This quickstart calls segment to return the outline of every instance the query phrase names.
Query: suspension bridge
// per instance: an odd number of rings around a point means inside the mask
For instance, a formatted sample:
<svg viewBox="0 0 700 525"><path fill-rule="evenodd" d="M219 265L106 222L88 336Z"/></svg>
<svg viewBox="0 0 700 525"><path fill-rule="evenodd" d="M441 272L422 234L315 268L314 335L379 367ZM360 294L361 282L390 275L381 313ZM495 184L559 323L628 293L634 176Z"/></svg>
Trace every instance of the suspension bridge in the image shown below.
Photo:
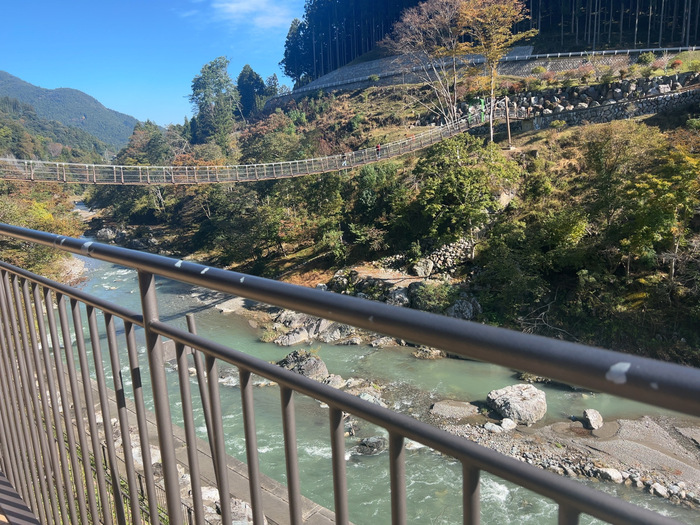
<svg viewBox="0 0 700 525"><path fill-rule="evenodd" d="M328 156L308 159L267 163L224 166L132 166L71 163L0 158L0 180L109 185L195 185L202 184L247 182L297 177L351 169L420 150L486 122L486 116L478 112L448 125L434 127L421 133L408 136L404 139L350 152ZM504 118L504 110L498 110L495 117ZM514 120L516 115L510 115Z"/></svg>

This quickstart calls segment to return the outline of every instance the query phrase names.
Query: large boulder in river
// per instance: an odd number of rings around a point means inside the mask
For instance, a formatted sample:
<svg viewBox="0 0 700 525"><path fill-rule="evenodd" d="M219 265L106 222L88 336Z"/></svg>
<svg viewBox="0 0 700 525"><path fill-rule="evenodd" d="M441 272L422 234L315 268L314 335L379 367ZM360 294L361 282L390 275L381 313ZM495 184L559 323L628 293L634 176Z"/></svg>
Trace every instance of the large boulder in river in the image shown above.
<svg viewBox="0 0 700 525"><path fill-rule="evenodd" d="M489 392L487 399L487 404L505 418L509 418L519 424L531 425L544 417L547 410L546 397L544 392L529 384L518 384Z"/></svg>
<svg viewBox="0 0 700 525"><path fill-rule="evenodd" d="M388 441L385 437L376 437L362 438L355 448L355 452L359 455L366 455L364 456L376 455L388 449Z"/></svg>
<svg viewBox="0 0 700 525"><path fill-rule="evenodd" d="M303 350L295 351L289 354L283 359L276 364L291 371L318 381L322 381L328 377L329 373L326 365L317 355Z"/></svg>

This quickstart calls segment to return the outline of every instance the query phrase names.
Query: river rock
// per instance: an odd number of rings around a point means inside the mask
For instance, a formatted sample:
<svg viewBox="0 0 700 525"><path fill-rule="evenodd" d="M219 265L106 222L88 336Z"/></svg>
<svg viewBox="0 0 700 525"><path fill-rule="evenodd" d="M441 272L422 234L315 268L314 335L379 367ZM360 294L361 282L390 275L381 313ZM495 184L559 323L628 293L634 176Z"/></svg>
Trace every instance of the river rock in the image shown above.
<svg viewBox="0 0 700 525"><path fill-rule="evenodd" d="M363 438L355 448L356 452L360 455L376 455L384 451L388 448L388 440L383 437L375 437Z"/></svg>
<svg viewBox="0 0 700 525"><path fill-rule="evenodd" d="M453 400L442 400L435 403L430 409L430 413L436 416L452 419L462 419L472 417L478 415L479 412L478 407L468 402Z"/></svg>
<svg viewBox="0 0 700 525"><path fill-rule="evenodd" d="M598 473L601 480L607 481L611 481L615 483L619 484L623 483L624 479L622 473L616 469L612 468L599 468Z"/></svg>
<svg viewBox="0 0 700 525"><path fill-rule="evenodd" d="M488 423L484 424L484 429L492 433L501 433L505 430L499 425L495 424L491 422L486 422Z"/></svg>
<svg viewBox="0 0 700 525"><path fill-rule="evenodd" d="M590 429L595 430L602 428L604 423L603 419L600 413L594 409L586 409L583 413L583 422L586 427Z"/></svg>
<svg viewBox="0 0 700 525"><path fill-rule="evenodd" d="M395 288L390 291L387 296L386 303L391 305L403 307L408 307L410 304L410 299L407 287L399 287L399 288Z"/></svg>
<svg viewBox="0 0 700 525"><path fill-rule="evenodd" d="M429 360L434 360L438 359L445 358L447 354L442 350L430 347L425 346L421 346L411 354L418 359Z"/></svg>
<svg viewBox="0 0 700 525"><path fill-rule="evenodd" d="M110 228L101 228L96 234L96 239L101 242L110 242L115 240L117 235L116 231Z"/></svg>
<svg viewBox="0 0 700 525"><path fill-rule="evenodd" d="M362 392L357 396L361 399L368 402L384 408L388 408L385 402L377 395L366 392Z"/></svg>
<svg viewBox="0 0 700 525"><path fill-rule="evenodd" d="M512 419L508 418L504 418L501 422L501 426L504 430L508 431L513 430L517 427L517 425Z"/></svg>
<svg viewBox="0 0 700 525"><path fill-rule="evenodd" d="M546 414L547 408L545 393L529 384L518 384L489 392L487 399L487 404L498 412L502 417L511 419L518 424L525 424L529 426L543 418Z"/></svg>
<svg viewBox="0 0 700 525"><path fill-rule="evenodd" d="M357 330L353 327L345 324L332 322L332 323L320 325L319 328L320 330L316 338L325 343L331 343L347 339L354 335Z"/></svg>
<svg viewBox="0 0 700 525"><path fill-rule="evenodd" d="M279 346L290 346L301 343L309 341L310 337L308 331L304 327L300 327L294 329L287 333L275 339L273 342Z"/></svg>
<svg viewBox="0 0 700 525"><path fill-rule="evenodd" d="M462 298L459 299L445 311L445 315L459 319L472 320L474 317L482 312L481 304L474 298Z"/></svg>
<svg viewBox="0 0 700 525"><path fill-rule="evenodd" d="M660 496L664 498L668 498L669 496L667 489L662 485L658 483L653 483L649 488L649 492L652 494Z"/></svg>
<svg viewBox="0 0 700 525"><path fill-rule="evenodd" d="M317 356L309 352L302 350L300 351L295 351L289 354L283 359L275 364L291 371L318 381L324 380L329 374L328 370L324 362Z"/></svg>
<svg viewBox="0 0 700 525"><path fill-rule="evenodd" d="M415 262L411 267L411 273L419 277L429 277L433 270L434 264L432 260L426 258L422 258Z"/></svg>

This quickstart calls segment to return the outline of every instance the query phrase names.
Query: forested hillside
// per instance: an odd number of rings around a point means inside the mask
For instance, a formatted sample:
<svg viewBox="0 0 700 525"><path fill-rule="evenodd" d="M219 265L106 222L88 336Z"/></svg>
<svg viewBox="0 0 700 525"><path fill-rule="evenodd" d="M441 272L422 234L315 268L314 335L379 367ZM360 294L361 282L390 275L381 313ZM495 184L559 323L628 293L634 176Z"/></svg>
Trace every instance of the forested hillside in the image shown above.
<svg viewBox="0 0 700 525"><path fill-rule="evenodd" d="M79 128L65 126L58 122L39 118L32 106L7 97L0 97L0 157L13 157L21 159L53 160L66 162L98 163L103 161L108 151L107 144Z"/></svg>
<svg viewBox="0 0 700 525"><path fill-rule="evenodd" d="M516 30L539 29L539 36L535 41L536 51L551 52L613 48L621 47L638 48L698 45L700 34L700 0L527 0L530 20L520 24ZM288 35L281 64L286 74L297 82L305 83L349 63L376 48L379 42L388 34L404 9L419 4L418 0L383 1L357 0L307 0L303 18L292 22Z"/></svg>
<svg viewBox="0 0 700 525"><path fill-rule="evenodd" d="M464 135L443 142L420 155L320 176L224 186L180 187L92 187L88 202L93 206L106 208L108 223L130 225L131 236L144 236L167 253L189 254L247 272L274 277L288 272L327 271L370 260L407 269L442 247L458 241L470 249L450 268L435 268L426 283L425 304L441 313L459 296L474 297L481 306L481 321L698 365L700 341L696 328L700 320L700 225L696 211L700 203L699 107L646 122L629 121L561 130L554 129L517 136L515 150L504 152L498 145ZM313 95L257 118L233 133L232 150L240 161L255 162L300 158L346 150L407 136L415 119L410 88L375 88L342 95ZM164 159L186 164L226 162L214 136L205 144L190 144L185 126L173 126L165 133L149 123L139 126L118 159L128 162L147 164Z"/></svg>
<svg viewBox="0 0 700 525"><path fill-rule="evenodd" d="M137 122L135 118L106 108L95 99L78 90L63 88L50 90L32 85L4 71L0 71L0 97L4 96L16 99L33 107L40 118L59 122L66 126L78 128L96 137L107 144L118 147L123 147L127 142Z"/></svg>

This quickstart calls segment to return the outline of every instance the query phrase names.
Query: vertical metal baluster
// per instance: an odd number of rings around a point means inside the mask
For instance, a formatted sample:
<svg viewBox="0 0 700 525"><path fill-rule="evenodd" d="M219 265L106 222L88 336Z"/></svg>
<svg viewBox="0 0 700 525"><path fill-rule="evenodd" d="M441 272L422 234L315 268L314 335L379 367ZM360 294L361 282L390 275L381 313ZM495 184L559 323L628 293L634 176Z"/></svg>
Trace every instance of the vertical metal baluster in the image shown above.
<svg viewBox="0 0 700 525"><path fill-rule="evenodd" d="M38 349L36 333L37 326L34 319L28 281L23 280L22 287L22 296L27 329L23 329L23 340L26 345L26 332L29 337L29 344L25 346L24 359L30 392L35 415L35 427L37 431L42 460L38 465L40 479L46 487L42 488L44 503L47 507L47 518L53 514L54 523L59 523L59 515L57 503L57 497L53 480L52 464L50 460L49 446L47 435L52 434L49 424L49 412L45 397L45 390L37 391L37 383L43 383L43 376L40 381L40 370L35 360Z"/></svg>
<svg viewBox="0 0 700 525"><path fill-rule="evenodd" d="M73 429L70 420L69 408L70 404L65 387L65 377L62 365L60 343L50 290L45 287L44 292L44 300L54 356L53 367L48 346L42 349L46 369L49 371L47 377L55 425L56 438L63 475L64 484L67 492L67 501L71 518L71 523L79 523L77 512L79 509L81 516L86 515L82 507L76 510L72 489L73 483L67 454L70 453L72 462L75 449ZM65 435L67 436L69 448L67 453L62 421L65 425ZM63 299L57 293L56 298L56 304ZM63 408L63 421L60 413ZM55 387L58 382L58 389ZM58 391L58 398L55 397Z"/></svg>
<svg viewBox="0 0 700 525"><path fill-rule="evenodd" d="M230 523L232 520L232 515L230 501L230 493L224 436L222 411L219 392L218 375L218 369L215 358L208 356L205 358L207 374L207 383L211 405L211 420L213 439L212 449L213 447L216 451L214 458L216 465L215 470L221 505L222 523Z"/></svg>
<svg viewBox="0 0 700 525"><path fill-rule="evenodd" d="M212 411L205 366L202 362L202 353L193 349L192 351L195 368L198 380L199 389L207 431L208 441L210 448L213 461L213 466L217 480L219 475L218 471L217 452L214 446L214 437L213 432L211 411ZM191 313L186 315L188 330L193 334L197 333L194 317Z"/></svg>
<svg viewBox="0 0 700 525"><path fill-rule="evenodd" d="M204 516L202 492L198 455L198 451L194 421L187 356L184 345L180 343L176 343L176 352L179 382L182 405L183 418L186 436L189 472L191 483L193 503L196 523L200 525L204 525Z"/></svg>
<svg viewBox="0 0 700 525"><path fill-rule="evenodd" d="M139 431L139 438L142 455L144 472L150 519L152 524L156 524L160 522L159 517L157 500L150 449L150 442L148 430L141 377L141 370L140 368L133 324L125 321L125 329L127 341L127 346L132 379L132 384L134 400L136 405L137 423Z"/></svg>
<svg viewBox="0 0 700 525"><path fill-rule="evenodd" d="M139 501L136 476L133 461L128 415L124 390L119 353L113 315L104 313L110 360L113 373L113 379L122 443L123 455L127 477L131 514L131 522L135 525L141 525L141 514L139 510Z"/></svg>
<svg viewBox="0 0 700 525"><path fill-rule="evenodd" d="M560 503L559 507L558 518L558 525L578 525L579 521L580 513L574 509L564 504Z"/></svg>
<svg viewBox="0 0 700 525"><path fill-rule="evenodd" d="M330 418L331 441L334 491L335 512L336 522L340 524L345 525L349 523L349 512L347 498L347 485L345 455L345 444L343 416L342 411L336 408L332 407L329 414Z"/></svg>
<svg viewBox="0 0 700 525"><path fill-rule="evenodd" d="M470 465L463 464L463 501L464 525L479 525L480 521L480 470Z"/></svg>
<svg viewBox="0 0 700 525"><path fill-rule="evenodd" d="M4 429L9 430L8 445L14 458L12 462L12 468L8 473L13 474L13 483L18 493L22 495L25 502L29 502L28 493L29 482L27 482L28 466L26 460L26 455L22 453L22 445L24 441L18 433L21 428L19 420L19 413L15 399L10 369L12 365L12 349L13 345L10 333L10 323L7 311L6 290L4 286L4 280L0 280L0 306L3 322L0 340L1 349L0 356L0 386L2 386L3 420Z"/></svg>
<svg viewBox="0 0 700 525"><path fill-rule="evenodd" d="M38 348L34 347L34 354L35 366L41 394L41 400L46 420L47 431L49 438L49 452L53 473L53 482L56 486L59 507L61 515L61 520L57 520L56 523L69 523L66 504L65 489L61 475L61 466L57 452L57 447L64 445L57 438L60 421L56 419L57 411L53 410L53 406L49 407L49 399L52 406L55 401L52 386L47 387L47 380L51 386L53 379L53 368L47 366L48 360L43 360ZM42 300L38 284L32 283L32 293L35 310L36 324L38 328L40 348L48 353L48 342Z"/></svg>
<svg viewBox="0 0 700 525"><path fill-rule="evenodd" d="M6 389L5 381L8 377L3 371L2 362L6 353L5 342L0 332L0 447L2 451L2 455L0 458L0 464L3 472L15 487L19 487L15 478L16 460L15 442L11 435L11 428L7 418L10 410L7 404L8 398L5 394Z"/></svg>
<svg viewBox="0 0 700 525"><path fill-rule="evenodd" d="M290 521L292 525L302 525L302 513L298 458L297 439L293 391L289 388L280 385L285 452L288 491L289 503Z"/></svg>
<svg viewBox="0 0 700 525"><path fill-rule="evenodd" d="M114 512L118 522L122 524L126 522L120 484L120 478L114 442L106 379L104 369L105 364L103 360L100 342L100 336L94 307L86 304L86 311L88 319L90 337L95 367L96 382L97 384L108 456L113 498L111 499L114 503ZM98 451L101 447L98 439L94 444L96 460L98 462ZM103 512L108 511L110 498L103 499ZM102 469L102 459L100 454L99 464ZM111 523L111 513L106 522Z"/></svg>
<svg viewBox="0 0 700 525"><path fill-rule="evenodd" d="M154 274L139 270L138 277L146 340L146 345L154 404L167 501L168 514L171 525L178 525L182 524L181 501L177 464L175 455L170 405L165 374L163 351L160 335L151 332L150 323L158 320L158 308L156 296Z"/></svg>
<svg viewBox="0 0 700 525"><path fill-rule="evenodd" d="M262 525L264 521L260 480L259 462L257 446L257 438L255 424L255 414L252 379L252 374L246 370L239 370L245 437L251 500L250 501L253 511L253 515L254 523Z"/></svg>
<svg viewBox="0 0 700 525"><path fill-rule="evenodd" d="M40 519L44 519L41 501L41 495L37 493L39 486L36 469L36 462L31 460L31 453L30 448L32 441L32 429L33 425L30 421L29 409L25 403L22 394L22 382L18 371L19 363L19 357L22 352L18 331L18 325L11 286L7 272L3 272L3 283L5 290L5 298L6 306L2 316L8 320L13 344L9 347L15 349L10 354L10 362L6 364L10 372L14 388L10 389L13 400L13 404L19 414L22 435L20 444L20 452L31 479L25 480L32 483L26 487L29 496L30 508L38 515Z"/></svg>
<svg viewBox="0 0 700 525"><path fill-rule="evenodd" d="M77 432L80 449L84 479L76 481L76 487L83 491L82 498L87 492L87 501L90 507L91 521L97 520L99 515L95 498L95 493L92 472L89 459L89 450L84 425L82 404L80 400L75 361L67 311L65 301L61 300L58 304L59 310L59 317L63 339L66 362L65 366L67 371L72 399L75 419L73 424ZM73 475L77 478L81 478L77 451L72 451L73 457ZM66 426L72 425L70 421L66 421ZM77 327L74 327L76 331L75 336L78 338ZM64 412L69 413L64 404Z"/></svg>
<svg viewBox="0 0 700 525"><path fill-rule="evenodd" d="M407 519L406 498L405 461L405 456L404 437L397 434L391 433L389 437L389 445L391 489L392 524L397 525L405 524Z"/></svg>
<svg viewBox="0 0 700 525"><path fill-rule="evenodd" d="M81 318L80 305L77 300L71 299L71 306L75 331L77 351L80 365L81 378L82 382L91 444L98 492L92 491L91 495L94 495L96 509L101 508L104 521L107 525L112 525L112 515L107 490L106 477L101 459L101 450L95 414L95 404L85 342L85 337ZM94 308L87 311L89 316L93 316L94 323ZM109 423L109 419L103 421L105 428ZM99 334L96 334L97 341L99 345ZM91 479L93 475L91 466L90 475ZM100 370L105 365L100 364ZM96 500L99 493L99 501Z"/></svg>

